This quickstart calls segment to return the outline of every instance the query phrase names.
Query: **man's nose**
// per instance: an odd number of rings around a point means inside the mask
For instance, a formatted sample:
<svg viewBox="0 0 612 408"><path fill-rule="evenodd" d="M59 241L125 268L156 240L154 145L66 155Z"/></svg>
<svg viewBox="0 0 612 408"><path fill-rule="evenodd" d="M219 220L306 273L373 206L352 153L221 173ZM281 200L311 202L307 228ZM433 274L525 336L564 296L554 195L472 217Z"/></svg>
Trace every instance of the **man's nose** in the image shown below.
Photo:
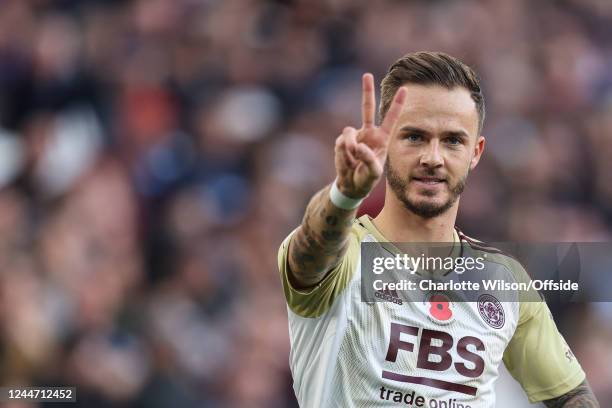
<svg viewBox="0 0 612 408"><path fill-rule="evenodd" d="M440 144L438 139L433 138L423 149L420 161L420 164L426 167L440 167L443 163L443 159L440 150Z"/></svg>

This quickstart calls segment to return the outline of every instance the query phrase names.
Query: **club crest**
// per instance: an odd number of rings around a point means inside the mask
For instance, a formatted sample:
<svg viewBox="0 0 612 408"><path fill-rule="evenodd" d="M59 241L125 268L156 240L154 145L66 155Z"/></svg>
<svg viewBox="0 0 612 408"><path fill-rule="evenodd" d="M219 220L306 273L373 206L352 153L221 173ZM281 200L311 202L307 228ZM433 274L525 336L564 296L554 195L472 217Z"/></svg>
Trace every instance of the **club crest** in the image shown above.
<svg viewBox="0 0 612 408"><path fill-rule="evenodd" d="M482 294L478 299L478 310L481 316L486 323L490 326L495 329L499 329L503 327L505 323L505 315L504 310L500 302L493 296L489 294Z"/></svg>

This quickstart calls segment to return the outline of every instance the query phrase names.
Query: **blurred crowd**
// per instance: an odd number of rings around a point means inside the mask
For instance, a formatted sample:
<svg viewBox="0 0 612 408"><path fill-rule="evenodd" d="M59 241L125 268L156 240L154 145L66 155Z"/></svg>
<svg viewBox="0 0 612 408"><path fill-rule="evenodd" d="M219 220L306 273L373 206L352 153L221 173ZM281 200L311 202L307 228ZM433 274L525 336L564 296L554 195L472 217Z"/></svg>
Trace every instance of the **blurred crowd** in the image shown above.
<svg viewBox="0 0 612 408"><path fill-rule="evenodd" d="M288 361L287 317L275 260L279 243L299 222L310 196L334 178L333 141L345 125L360 126L360 74L370 70L379 83L390 64L408 51L444 50L475 67L481 77L487 104L485 158L471 176L462 200L458 227L481 240L612 241L612 3L606 0L527 1L237 0L3 0L0 9L0 364L0 385L77 385L78 407L295 407ZM555 317L582 364L603 406L612 406L612 308L606 304L577 305ZM363 207L374 216L383 203L380 188ZM11 408L38 406L13 403Z"/></svg>

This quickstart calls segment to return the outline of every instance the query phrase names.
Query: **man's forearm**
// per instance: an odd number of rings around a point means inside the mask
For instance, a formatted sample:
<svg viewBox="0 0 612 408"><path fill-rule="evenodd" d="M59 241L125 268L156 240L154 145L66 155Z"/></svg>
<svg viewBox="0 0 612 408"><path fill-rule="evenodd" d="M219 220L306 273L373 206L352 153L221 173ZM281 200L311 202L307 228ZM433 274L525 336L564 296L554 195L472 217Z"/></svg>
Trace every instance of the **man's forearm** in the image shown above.
<svg viewBox="0 0 612 408"><path fill-rule="evenodd" d="M344 210L337 207L330 201L329 196L330 185L328 185L313 197L307 207L301 226L294 234L289 245L289 259L290 275L295 285L303 288L315 285L322 280L326 273L339 263L347 248L350 229L357 210Z"/></svg>
<svg viewBox="0 0 612 408"><path fill-rule="evenodd" d="M551 408L599 408L600 406L597 400L589 386L586 380L571 391L557 398L549 400L543 401L545 406Z"/></svg>

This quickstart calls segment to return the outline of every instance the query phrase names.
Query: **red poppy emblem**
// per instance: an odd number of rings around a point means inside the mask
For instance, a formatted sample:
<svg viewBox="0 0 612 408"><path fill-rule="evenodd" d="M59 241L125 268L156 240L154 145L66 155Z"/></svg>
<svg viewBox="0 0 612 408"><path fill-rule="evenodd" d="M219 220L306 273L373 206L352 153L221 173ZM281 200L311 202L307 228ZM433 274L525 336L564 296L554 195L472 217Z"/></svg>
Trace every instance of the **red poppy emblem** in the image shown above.
<svg viewBox="0 0 612 408"><path fill-rule="evenodd" d="M450 304L450 300L447 296L440 294L433 294L429 299L430 307L429 312L434 318L438 320L443 321L449 320L452 316L452 311L449 306Z"/></svg>

